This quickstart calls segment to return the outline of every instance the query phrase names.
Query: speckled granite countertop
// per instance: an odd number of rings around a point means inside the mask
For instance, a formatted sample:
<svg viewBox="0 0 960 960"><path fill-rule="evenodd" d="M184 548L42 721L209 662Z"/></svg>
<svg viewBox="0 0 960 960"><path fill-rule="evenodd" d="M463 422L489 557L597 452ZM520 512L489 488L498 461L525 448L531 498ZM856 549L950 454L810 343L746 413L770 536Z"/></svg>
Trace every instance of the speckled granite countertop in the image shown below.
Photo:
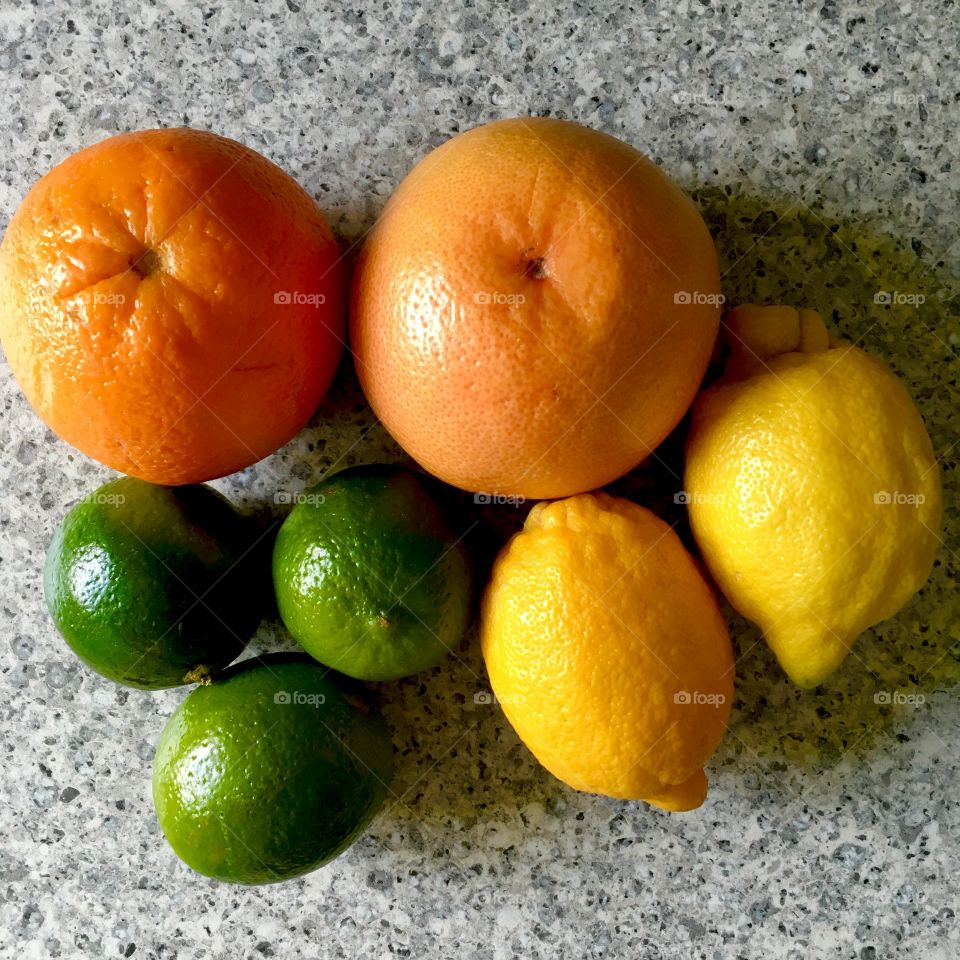
<svg viewBox="0 0 960 960"><path fill-rule="evenodd" d="M951 515L933 580L900 616L866 636L840 673L821 690L803 693L788 685L752 629L732 618L739 653L737 698L730 733L709 767L711 795L700 811L680 816L571 792L536 766L495 707L475 700L487 687L474 636L460 655L428 675L382 688L400 763L395 795L364 838L339 861L300 881L258 890L219 885L189 872L163 843L149 799L149 766L158 733L183 691L152 695L120 689L82 669L58 638L43 611L40 571L45 546L59 517L109 473L57 441L29 409L2 365L0 575L2 579L0 957L287 958L303 957L954 958L960 955L956 876L960 857L956 514ZM72 150L123 129L192 123L243 140L281 164L318 198L347 244L361 237L400 178L427 151L460 129L507 114L545 113L577 119L644 148L696 195L719 241L727 296L814 304L844 333L894 364L918 398L942 461L950 510L955 503L957 361L958 111L956 3L754 2L475 2L454 16L441 3L379 3L365 12L332 2L148 2L5 3L0 14L0 111L4 156L0 209L4 226L30 183ZM364 404L347 369L307 431L266 462L216 485L251 512L271 502L279 478L307 485L333 465L400 456ZM880 290L923 294L922 306L874 303ZM620 486L641 499L657 487L642 471ZM283 645L278 629L266 625L253 649Z"/></svg>

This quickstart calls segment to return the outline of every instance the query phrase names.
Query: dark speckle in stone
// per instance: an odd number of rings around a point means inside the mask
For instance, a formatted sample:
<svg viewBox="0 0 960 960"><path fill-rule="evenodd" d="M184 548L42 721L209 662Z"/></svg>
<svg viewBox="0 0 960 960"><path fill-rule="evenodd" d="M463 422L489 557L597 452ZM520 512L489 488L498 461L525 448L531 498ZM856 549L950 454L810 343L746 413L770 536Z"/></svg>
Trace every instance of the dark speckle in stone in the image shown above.
<svg viewBox="0 0 960 960"><path fill-rule="evenodd" d="M386 871L380 869L371 871L367 875L367 886L377 890L390 891L393 886L393 880L391 875Z"/></svg>
<svg viewBox="0 0 960 960"><path fill-rule="evenodd" d="M0 70L5 71L13 69L18 61L18 45L15 43L10 43L0 51Z"/></svg>
<svg viewBox="0 0 960 960"><path fill-rule="evenodd" d="M922 825L909 825L903 822L899 822L899 835L904 844L908 846L912 844L920 834L923 828Z"/></svg>
<svg viewBox="0 0 960 960"><path fill-rule="evenodd" d="M270 85L263 81L258 80L253 83L251 89L251 94L255 100L265 104L274 101L274 93Z"/></svg>
<svg viewBox="0 0 960 960"><path fill-rule="evenodd" d="M23 635L17 635L10 642L12 651L17 659L23 661L29 660L33 651L33 641L29 638Z"/></svg>
<svg viewBox="0 0 960 960"><path fill-rule="evenodd" d="M867 859L870 851L859 845L849 843L845 843L836 848L832 856L833 860L852 870L859 868Z"/></svg>
<svg viewBox="0 0 960 960"><path fill-rule="evenodd" d="M27 440L23 440L17 445L16 456L18 462L24 465L28 465L34 462L37 457L38 447L34 442Z"/></svg>

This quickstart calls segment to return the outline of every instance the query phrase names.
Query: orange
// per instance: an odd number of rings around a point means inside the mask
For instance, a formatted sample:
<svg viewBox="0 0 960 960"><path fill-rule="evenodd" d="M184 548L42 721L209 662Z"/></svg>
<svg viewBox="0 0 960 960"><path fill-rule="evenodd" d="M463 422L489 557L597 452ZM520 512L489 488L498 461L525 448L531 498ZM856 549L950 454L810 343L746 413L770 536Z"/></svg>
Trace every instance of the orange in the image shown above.
<svg viewBox="0 0 960 960"><path fill-rule="evenodd" d="M719 277L713 241L693 203L649 159L622 141L573 123L550 119L520 118L489 124L459 135L428 155L401 183L366 242L358 262L351 297L351 339L359 376L371 405L390 433L422 467L449 483L472 491L551 499L595 488L622 475L651 453L687 410L705 370L719 326Z"/></svg>
<svg viewBox="0 0 960 960"><path fill-rule="evenodd" d="M155 483L182 484L203 481L239 470L273 452L299 430L317 406L333 377L341 353L344 282L337 243L312 198L288 175L262 156L236 142L198 130L172 129L127 133L99 143L69 157L34 185L12 219L0 248L0 333L11 369L37 412L56 433L88 455L117 470Z"/></svg>
<svg viewBox="0 0 960 960"><path fill-rule="evenodd" d="M725 732L732 701L734 666L731 644L717 602L690 555L668 525L637 504L601 493L535 505L522 528L498 557L482 603L481 642L491 686L509 722L539 761L558 778L576 789L624 799L641 799L667 810L688 810L703 803L708 786L703 767Z"/></svg>

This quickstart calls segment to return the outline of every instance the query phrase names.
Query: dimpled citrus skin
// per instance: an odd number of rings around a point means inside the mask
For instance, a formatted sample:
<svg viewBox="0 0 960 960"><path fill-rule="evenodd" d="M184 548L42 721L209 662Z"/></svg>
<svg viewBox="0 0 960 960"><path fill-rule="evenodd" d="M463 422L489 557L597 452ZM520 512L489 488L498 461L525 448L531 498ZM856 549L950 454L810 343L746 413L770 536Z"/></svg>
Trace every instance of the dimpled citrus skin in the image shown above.
<svg viewBox="0 0 960 960"><path fill-rule="evenodd" d="M650 453L685 413L705 370L719 324L718 294L719 280L714 244L694 204L654 164L628 144L577 124L553 119L525 118L493 122L455 137L422 160L395 191L360 254L351 294L351 337L358 373L371 405L392 435L425 469L449 483L473 491L550 499L596 488L625 473ZM700 302L676 303L678 294L699 294Z"/></svg>
<svg viewBox="0 0 960 960"><path fill-rule="evenodd" d="M905 387L890 370L862 350L821 335L804 336L805 321L824 329L815 312L745 306L731 314L733 352L728 367L744 379L720 382L697 398L688 442L685 480L692 528L707 565L723 593L739 612L758 624L785 671L801 687L821 684L841 663L855 639L869 627L895 614L925 582L934 560L941 516L941 487L932 447L921 417Z"/></svg>
<svg viewBox="0 0 960 960"><path fill-rule="evenodd" d="M166 487L123 476L104 485L71 508L52 538L44 569L44 589L50 616L72 650L92 669L116 682L145 689L159 689L197 681L222 668L238 656L256 628L262 612L250 562L253 539L243 519L217 491L201 485Z"/></svg>
<svg viewBox="0 0 960 960"><path fill-rule="evenodd" d="M279 613L292 635L315 659L351 677L366 680L393 680L434 666L459 645L470 615L471 575L469 557L441 507L426 488L424 475L396 466L372 464L343 470L310 489L286 518L277 536L273 556L273 578Z"/></svg>
<svg viewBox="0 0 960 960"><path fill-rule="evenodd" d="M246 884L264 884L289 879L317 868L344 851L370 822L385 800L393 773L392 744L381 713L344 684L332 672L304 656L278 654L244 662L193 691L168 721L158 743L153 770L153 797L160 826L177 855L198 872L225 881Z"/></svg>
<svg viewBox="0 0 960 960"><path fill-rule="evenodd" d="M68 157L33 186L15 214L0 246L0 335L12 370L30 403L56 433L88 455L113 468L155 483L179 484L203 481L237 471L273 452L301 429L324 395L342 354L344 282L336 240L312 199L283 170L239 143L195 129L138 131L113 137Z"/></svg>
<svg viewBox="0 0 960 960"><path fill-rule="evenodd" d="M513 728L542 765L572 788L623 799L641 799L667 810L687 810L701 805L708 789L703 767L723 736L731 704L734 676L731 644L715 598L673 530L651 512L631 502L604 494L588 494L533 507L525 524L499 555L483 600L481 642L491 686Z"/></svg>

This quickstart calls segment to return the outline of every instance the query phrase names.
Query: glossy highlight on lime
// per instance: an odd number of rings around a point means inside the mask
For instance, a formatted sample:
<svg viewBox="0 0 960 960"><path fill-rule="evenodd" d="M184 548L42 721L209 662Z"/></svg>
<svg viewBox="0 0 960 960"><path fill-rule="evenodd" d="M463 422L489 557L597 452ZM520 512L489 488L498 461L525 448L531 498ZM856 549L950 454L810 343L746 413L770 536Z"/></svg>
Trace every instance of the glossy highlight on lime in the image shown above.
<svg viewBox="0 0 960 960"><path fill-rule="evenodd" d="M345 850L372 820L386 798L393 775L393 752L388 730L380 713L355 685L304 655L278 654L242 662L195 689L170 718L159 740L153 767L153 797L160 826L177 855L199 873L225 881L246 884L276 883L316 869Z"/></svg>
<svg viewBox="0 0 960 960"><path fill-rule="evenodd" d="M469 558L448 516L430 491L425 477L404 468L390 465L368 465L342 471L312 488L293 509L279 531L273 554L273 579L280 614L291 633L315 659L345 674L363 680L392 680L433 667L458 646L469 620L471 579Z"/></svg>
<svg viewBox="0 0 960 960"><path fill-rule="evenodd" d="M93 670L117 682L134 687L156 689L201 681L236 658L245 646L260 617L258 593L249 575L250 534L246 522L218 492L201 485L168 488L125 476L104 485L73 506L55 533L46 558L44 581L46 599L53 621L73 651Z"/></svg>

